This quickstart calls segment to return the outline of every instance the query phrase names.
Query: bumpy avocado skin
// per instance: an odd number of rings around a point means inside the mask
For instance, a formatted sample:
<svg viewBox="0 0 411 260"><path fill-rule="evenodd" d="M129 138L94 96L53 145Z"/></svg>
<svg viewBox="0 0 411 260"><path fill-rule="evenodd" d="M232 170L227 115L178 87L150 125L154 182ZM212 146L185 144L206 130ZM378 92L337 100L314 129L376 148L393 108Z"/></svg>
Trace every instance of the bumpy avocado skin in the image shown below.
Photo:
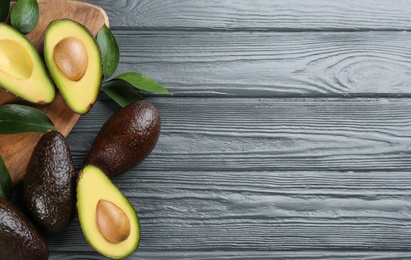
<svg viewBox="0 0 411 260"><path fill-rule="evenodd" d="M0 259L27 260L27 259L36 260L48 259L49 254L46 242L26 216L15 206L3 198L0 198Z"/></svg>
<svg viewBox="0 0 411 260"><path fill-rule="evenodd" d="M158 140L161 127L161 122L159 114L154 105L146 101L137 101L127 106L111 116L101 128L89 152L85 165L92 165L101 169L107 176L111 178L121 174L132 168L143 161L151 152L154 148Z"/></svg>
<svg viewBox="0 0 411 260"><path fill-rule="evenodd" d="M68 143L63 135L57 132L50 132L43 135L37 144L28 165L23 186L23 199L29 216L38 227L48 232L60 232L70 225L75 213L76 194L75 189L77 176Z"/></svg>

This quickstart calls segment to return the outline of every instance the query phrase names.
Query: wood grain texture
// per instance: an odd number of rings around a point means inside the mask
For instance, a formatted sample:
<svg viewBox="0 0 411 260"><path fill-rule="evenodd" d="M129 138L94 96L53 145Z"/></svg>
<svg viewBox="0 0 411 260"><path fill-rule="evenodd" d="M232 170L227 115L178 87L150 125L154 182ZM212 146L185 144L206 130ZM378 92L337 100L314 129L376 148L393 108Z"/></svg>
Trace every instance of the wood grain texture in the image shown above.
<svg viewBox="0 0 411 260"><path fill-rule="evenodd" d="M281 260L286 259L295 259L299 260L304 259L344 259L348 260L357 259L378 260L385 259L408 259L410 254L409 252L380 252L372 251L350 252L345 251L341 252L329 250L293 251L271 251L267 252L261 251L246 251L237 250L233 251L218 251L214 252L206 251L199 251L193 252L189 251L185 252L166 251L148 252L139 252L139 254L128 258L129 259L180 259L187 260L191 259L202 260L229 259L247 260L254 259L277 259ZM96 259L102 260L107 259L91 253L89 254L71 253L73 254L57 254L53 255L48 259L53 260L85 260Z"/></svg>
<svg viewBox="0 0 411 260"><path fill-rule="evenodd" d="M83 1L53 0L37 0L39 4L40 15L39 16L39 22L32 32L25 35L26 37L34 46L39 52L43 51L44 34L47 27L52 21L59 19L70 19L84 25L93 35L97 35L98 32L103 24L107 24L109 27L109 19L106 12L100 6L91 4ZM10 8L12 9L15 3L12 3ZM5 22L9 24L9 21Z"/></svg>
<svg viewBox="0 0 411 260"><path fill-rule="evenodd" d="M245 172L217 171L148 171L137 168L117 178L113 181L129 199L139 214L142 233L140 248L130 259L176 259L193 257L203 259L214 259L250 257L286 256L301 257L307 256L329 258L339 255L341 258L370 256L372 260L379 256L394 257L405 256L411 241L411 231L408 227L411 214L410 196L411 178L409 172L331 172L249 171ZM83 254L93 258L98 255L86 244L77 221L61 234L46 237L53 256L68 254L68 260ZM309 252L315 248L318 252Z"/></svg>
<svg viewBox="0 0 411 260"><path fill-rule="evenodd" d="M408 0L385 1L381 0L350 1L256 0L199 1L181 0L87 0L93 4L100 5L108 14L121 50L120 65L116 73L139 71L157 80L174 93L174 97L147 96L159 110L162 118L162 132L158 143L152 154L140 165L124 175L113 181L130 200L140 216L142 235L141 247L129 259L408 259L410 255L411 224L411 152L411 95L410 5ZM120 108L101 93L100 99L89 114L82 116L68 137L76 166L80 169L98 131L107 118ZM46 236L53 259L103 259L86 243L77 220L64 233Z"/></svg>
<svg viewBox="0 0 411 260"><path fill-rule="evenodd" d="M406 171L411 168L410 148L411 144L411 101L407 99L358 99L354 100L334 99L235 99L199 98L157 98L154 103L159 110L162 121L161 136L154 151L141 165L141 169L164 171L176 170L209 171L281 171L302 170L325 171L335 170L340 171L358 171L381 170ZM80 161L88 151L98 130L117 106L101 101L96 104L96 109L79 121L68 139L73 144L73 156Z"/></svg>
<svg viewBox="0 0 411 260"><path fill-rule="evenodd" d="M266 32L199 32L159 31L147 32L131 30L114 30L121 52L120 64L116 74L131 71L139 71L159 81L176 96L267 97L331 97L362 96L411 96L411 57L410 34L402 32L292 32L288 33Z"/></svg>
<svg viewBox="0 0 411 260"><path fill-rule="evenodd" d="M152 154L139 166L113 181L129 199L139 214L142 231L142 239L139 250L129 259L365 259L406 259L410 254L411 231L408 227L411 219L410 191L411 183L409 150L411 119L409 115L411 99L343 99L205 98L157 98L148 99L159 109L162 120L162 132L158 143ZM119 107L102 94L96 108L80 119L68 138L77 167L80 168L99 128ZM51 259L103 259L90 248L82 237L79 225L76 221L67 231L60 235L47 237L52 252Z"/></svg>
<svg viewBox="0 0 411 260"><path fill-rule="evenodd" d="M39 0L40 15L39 22L34 30L25 36L36 48L41 54L43 50L44 33L47 27L53 20L67 18L78 22L84 25L93 35L97 34L103 24L108 24L108 18L104 10L97 6L87 3L72 1L57 1ZM9 170L14 184L22 180L24 176L26 168L32 152L37 142L41 138L41 133L21 133L23 134L4 135L0 135L0 154ZM36 106L48 115L56 127L63 135L67 135L77 121L80 115L76 114L69 108L61 95L57 91L55 100L51 104L44 106ZM11 94L2 88L0 88L0 104L13 103L22 103L21 99Z"/></svg>
<svg viewBox="0 0 411 260"><path fill-rule="evenodd" d="M178 1L164 0L86 0L91 3L102 6L109 14L113 27L140 28L150 29L163 28L186 30L265 30L298 31L303 30L382 30L409 30L411 26L409 15L411 8L408 0L396 0L387 2L383 0L369 0L357 1L335 0L331 1L317 0L308 1L302 0L258 0L254 1L244 0L230 0L222 1L218 0L200 1L182 0Z"/></svg>

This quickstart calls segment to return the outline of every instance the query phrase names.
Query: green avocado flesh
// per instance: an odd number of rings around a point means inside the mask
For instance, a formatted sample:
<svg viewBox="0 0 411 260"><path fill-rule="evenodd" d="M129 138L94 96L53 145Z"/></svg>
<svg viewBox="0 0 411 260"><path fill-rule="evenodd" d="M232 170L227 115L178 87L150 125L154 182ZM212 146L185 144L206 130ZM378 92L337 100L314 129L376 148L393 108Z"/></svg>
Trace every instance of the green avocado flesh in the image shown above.
<svg viewBox="0 0 411 260"><path fill-rule="evenodd" d="M124 258L130 255L137 249L140 239L140 230L138 218L134 209L128 200L121 192L99 168L90 165L83 168L78 179L77 190L77 204L79 221L86 239L95 250L104 256L116 259ZM118 228L114 225L119 222L118 217L116 221L106 221L106 227L103 231L99 225L99 218L105 217L110 220L109 216L116 216L119 211L124 215L129 225L126 236L122 237L121 241L114 242L109 238L104 231L113 230L116 236ZM115 212L105 208L105 211L99 207L102 202L114 205L119 209Z"/></svg>
<svg viewBox="0 0 411 260"><path fill-rule="evenodd" d="M88 30L82 25L76 22L65 19L63 20L55 20L46 28L44 43L44 58L49 71L56 85L69 107L75 112L79 114L84 114L89 111L97 99L102 79L102 64L100 51L95 40Z"/></svg>
<svg viewBox="0 0 411 260"><path fill-rule="evenodd" d="M20 97L30 102L41 104L46 104L52 102L55 96L55 88L37 51L31 43L21 34L13 28L0 22L0 86L19 97Z"/></svg>

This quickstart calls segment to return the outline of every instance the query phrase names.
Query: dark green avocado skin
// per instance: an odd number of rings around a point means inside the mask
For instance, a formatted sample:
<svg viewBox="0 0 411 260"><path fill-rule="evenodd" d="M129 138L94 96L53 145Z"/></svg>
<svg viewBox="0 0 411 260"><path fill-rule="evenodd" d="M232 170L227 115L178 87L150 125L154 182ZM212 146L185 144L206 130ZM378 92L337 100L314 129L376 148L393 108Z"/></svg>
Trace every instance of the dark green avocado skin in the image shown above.
<svg viewBox="0 0 411 260"><path fill-rule="evenodd" d="M75 212L76 177L77 177L69 146L64 136L58 132L50 132L43 135L35 147L27 167L23 185L23 201L29 217L32 219L33 223L41 229L51 233L60 232L70 225L73 219Z"/></svg>
<svg viewBox="0 0 411 260"><path fill-rule="evenodd" d="M0 259L27 260L27 259L36 260L48 259L49 254L46 242L26 216L15 206L3 198L0 198Z"/></svg>
<svg viewBox="0 0 411 260"><path fill-rule="evenodd" d="M99 168L110 178L114 177L125 172L142 162L151 152L154 148L160 135L161 123L160 117L158 112L154 105L146 101L137 101L127 106L111 116L101 128L89 152L85 165L92 165Z"/></svg>

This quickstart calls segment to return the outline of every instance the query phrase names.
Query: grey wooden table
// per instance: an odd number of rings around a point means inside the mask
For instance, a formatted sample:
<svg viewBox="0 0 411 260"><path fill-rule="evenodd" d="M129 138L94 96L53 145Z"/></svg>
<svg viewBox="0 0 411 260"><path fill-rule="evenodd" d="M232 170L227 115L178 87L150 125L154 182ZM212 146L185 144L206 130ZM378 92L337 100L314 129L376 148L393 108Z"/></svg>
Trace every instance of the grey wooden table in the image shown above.
<svg viewBox="0 0 411 260"><path fill-rule="evenodd" d="M140 218L142 237L139 249L130 259L410 259L411 253L411 0L332 0L224 0L195 1L186 0L89 0L107 11L122 53L118 72L138 71L158 80L173 93L173 97L153 95L147 97L159 110L162 117L162 132L156 149L142 164L114 181L136 208ZM76 164L80 168L99 128L119 107L103 94L91 112L82 117L68 138ZM103 259L88 246L76 220L66 232L48 237L52 259Z"/></svg>

